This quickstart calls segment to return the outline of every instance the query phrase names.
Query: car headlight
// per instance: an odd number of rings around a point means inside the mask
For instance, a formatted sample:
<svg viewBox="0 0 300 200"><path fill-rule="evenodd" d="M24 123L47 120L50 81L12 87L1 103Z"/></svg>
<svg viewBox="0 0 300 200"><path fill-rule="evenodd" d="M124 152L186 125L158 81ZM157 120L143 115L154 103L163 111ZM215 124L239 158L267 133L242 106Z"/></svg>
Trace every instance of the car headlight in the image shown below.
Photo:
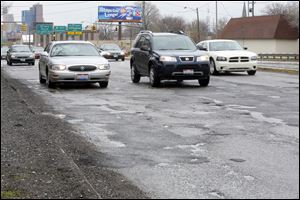
<svg viewBox="0 0 300 200"><path fill-rule="evenodd" d="M119 53L122 55L125 55L125 53L123 52Z"/></svg>
<svg viewBox="0 0 300 200"><path fill-rule="evenodd" d="M52 65L52 70L61 71L66 69L66 65L56 64L54 65Z"/></svg>
<svg viewBox="0 0 300 200"><path fill-rule="evenodd" d="M33 54L28 57L33 58L35 57L35 54Z"/></svg>
<svg viewBox="0 0 300 200"><path fill-rule="evenodd" d="M11 55L11 58L16 58L16 56L15 55Z"/></svg>
<svg viewBox="0 0 300 200"><path fill-rule="evenodd" d="M197 62L209 61L209 56L205 55L201 55L203 56L197 57Z"/></svg>
<svg viewBox="0 0 300 200"><path fill-rule="evenodd" d="M227 58L222 56L218 56L216 60L219 61L227 61Z"/></svg>
<svg viewBox="0 0 300 200"><path fill-rule="evenodd" d="M168 56L160 56L160 61L163 62L176 62L177 61L176 57Z"/></svg>
<svg viewBox="0 0 300 200"><path fill-rule="evenodd" d="M99 70L109 70L110 68L110 67L109 63L105 63L107 64L99 64L98 67Z"/></svg>
<svg viewBox="0 0 300 200"><path fill-rule="evenodd" d="M257 56L252 56L251 59L252 61L256 61L257 60Z"/></svg>

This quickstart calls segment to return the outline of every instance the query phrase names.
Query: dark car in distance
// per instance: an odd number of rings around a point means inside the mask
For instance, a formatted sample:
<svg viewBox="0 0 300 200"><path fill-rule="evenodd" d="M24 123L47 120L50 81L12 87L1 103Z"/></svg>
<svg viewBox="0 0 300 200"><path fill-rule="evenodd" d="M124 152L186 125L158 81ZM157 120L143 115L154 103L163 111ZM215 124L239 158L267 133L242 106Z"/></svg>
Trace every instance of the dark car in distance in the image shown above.
<svg viewBox="0 0 300 200"><path fill-rule="evenodd" d="M118 45L113 43L108 43L110 44L103 44L99 47L100 55L107 59L115 59L117 62L119 58L120 59L123 61L125 60L125 54L122 50Z"/></svg>
<svg viewBox="0 0 300 200"><path fill-rule="evenodd" d="M8 65L12 65L14 63L27 63L30 65L35 65L35 55L32 51L28 45L12 45L9 49L7 53L7 58L6 56L7 63Z"/></svg>
<svg viewBox="0 0 300 200"><path fill-rule="evenodd" d="M141 31L136 38L131 53L132 56L130 61L131 73L131 78L133 83L139 83L141 76L148 76L152 87L156 87L160 85L161 80L176 80L181 83L184 80L198 80L200 86L205 86L209 85L210 75L209 58L205 52L198 50L195 43L186 35L182 32L174 33L153 33L150 31Z"/></svg>

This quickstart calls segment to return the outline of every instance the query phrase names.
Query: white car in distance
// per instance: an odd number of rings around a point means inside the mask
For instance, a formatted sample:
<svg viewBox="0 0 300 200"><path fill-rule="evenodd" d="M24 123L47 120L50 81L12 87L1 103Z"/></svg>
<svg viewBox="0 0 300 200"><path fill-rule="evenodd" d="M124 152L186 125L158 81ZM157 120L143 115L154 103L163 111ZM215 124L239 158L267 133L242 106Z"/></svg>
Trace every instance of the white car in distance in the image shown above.
<svg viewBox="0 0 300 200"><path fill-rule="evenodd" d="M257 54L246 50L246 47L244 50L237 42L233 40L208 40L200 42L196 46L201 50L207 51L210 58L210 68L211 74L216 75L222 72L246 72L250 75L255 75L257 68Z"/></svg>

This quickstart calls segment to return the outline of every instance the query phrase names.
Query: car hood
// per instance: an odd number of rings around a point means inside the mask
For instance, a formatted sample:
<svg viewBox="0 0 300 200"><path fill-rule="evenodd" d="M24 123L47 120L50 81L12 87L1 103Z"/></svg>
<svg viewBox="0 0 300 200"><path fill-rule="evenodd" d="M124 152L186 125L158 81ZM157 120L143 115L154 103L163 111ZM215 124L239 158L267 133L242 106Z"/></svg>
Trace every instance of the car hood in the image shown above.
<svg viewBox="0 0 300 200"><path fill-rule="evenodd" d="M209 53L214 54L217 56L232 57L246 57L257 56L257 54L249 51L243 50L229 50L225 51L212 51Z"/></svg>
<svg viewBox="0 0 300 200"><path fill-rule="evenodd" d="M121 53L123 51L119 50L104 50L105 52L114 53Z"/></svg>
<svg viewBox="0 0 300 200"><path fill-rule="evenodd" d="M74 56L56 57L51 57L51 60L52 64L56 64L73 65L79 65L83 64L88 65L107 64L108 62L107 60L99 55L100 56Z"/></svg>
<svg viewBox="0 0 300 200"><path fill-rule="evenodd" d="M197 50L154 50L155 53L161 56L176 56L174 57L179 56L196 56L205 55L208 53L206 52L205 52Z"/></svg>
<svg viewBox="0 0 300 200"><path fill-rule="evenodd" d="M11 55L18 56L30 56L34 54L33 52L12 52Z"/></svg>

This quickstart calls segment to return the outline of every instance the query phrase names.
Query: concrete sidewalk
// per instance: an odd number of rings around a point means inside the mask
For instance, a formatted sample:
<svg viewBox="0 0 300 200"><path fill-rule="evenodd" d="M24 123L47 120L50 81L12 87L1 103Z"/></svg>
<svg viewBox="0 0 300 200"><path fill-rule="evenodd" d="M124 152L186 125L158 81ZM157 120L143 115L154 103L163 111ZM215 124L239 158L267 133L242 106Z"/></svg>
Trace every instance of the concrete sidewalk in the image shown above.
<svg viewBox="0 0 300 200"><path fill-rule="evenodd" d="M264 71L275 72L279 72L293 74L299 74L299 62L278 61L277 61L258 61L258 70Z"/></svg>
<svg viewBox="0 0 300 200"><path fill-rule="evenodd" d="M52 108L45 105L42 99L16 80L9 78L1 69L1 199L14 198L36 198L41 199L56 198L60 199L62 198L75 199L82 198L86 199L113 198L129 199L136 198L146 198L144 193L128 181L121 175L101 165L101 159L108 159L105 154L97 151L94 146L76 134L76 131L67 123L55 117Z"/></svg>

